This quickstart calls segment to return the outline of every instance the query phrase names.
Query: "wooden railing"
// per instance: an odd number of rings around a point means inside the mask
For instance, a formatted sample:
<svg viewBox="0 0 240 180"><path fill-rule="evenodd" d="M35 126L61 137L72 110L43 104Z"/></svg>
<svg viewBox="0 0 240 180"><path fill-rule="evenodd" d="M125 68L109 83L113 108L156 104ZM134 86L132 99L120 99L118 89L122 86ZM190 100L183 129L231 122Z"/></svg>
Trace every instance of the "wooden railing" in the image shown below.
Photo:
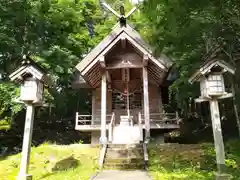
<svg viewBox="0 0 240 180"><path fill-rule="evenodd" d="M178 113L150 113L150 123L167 124L179 124L180 120ZM75 126L78 127L78 126L91 125L101 125L101 120L100 122L101 117L99 116L95 117L95 119L92 119L92 115L87 114L85 115L79 115L78 111L76 114L76 122ZM107 114L106 117L106 123L110 129L111 128L112 128L110 134L111 135L113 127L114 125L115 127L115 115L114 113L110 114ZM144 124L145 124L144 119L145 119L143 114L139 113L136 117L137 123L135 120L135 123L139 125L139 128L141 128L143 123ZM112 115L114 114L114 116Z"/></svg>
<svg viewBox="0 0 240 180"><path fill-rule="evenodd" d="M103 144L105 145L102 145L102 147L100 151L99 160L99 165L100 171L102 169L105 157L107 148L107 144Z"/></svg>
<svg viewBox="0 0 240 180"><path fill-rule="evenodd" d="M140 141L143 141L143 130L142 123L141 114L139 111L138 118L138 123L140 134Z"/></svg>
<svg viewBox="0 0 240 180"><path fill-rule="evenodd" d="M76 114L75 124L76 128L77 126L92 125L100 125L101 123L101 121L96 121L96 119L98 119L100 120L101 119L100 116L95 119L92 119L92 115L79 115L78 111ZM106 117L106 124L110 123L111 121L112 114L111 116L111 114L107 114Z"/></svg>
<svg viewBox="0 0 240 180"><path fill-rule="evenodd" d="M115 125L115 114L113 111L110 123L108 124L109 128L109 135L108 133L109 137L110 138L108 138L110 143L111 141L112 143L113 137L113 129Z"/></svg>
<svg viewBox="0 0 240 180"><path fill-rule="evenodd" d="M92 119L92 115L79 115L77 111L76 116L75 128L76 127L82 125L91 125Z"/></svg>
<svg viewBox="0 0 240 180"><path fill-rule="evenodd" d="M144 163L146 171L148 168L148 159L149 161L148 155L148 151L147 144L145 143L143 143L144 159Z"/></svg>
<svg viewBox="0 0 240 180"><path fill-rule="evenodd" d="M180 120L178 113L177 112L175 113L150 113L150 123L152 122L162 124L179 124ZM141 120L142 124L146 123L144 121L144 115L141 115Z"/></svg>

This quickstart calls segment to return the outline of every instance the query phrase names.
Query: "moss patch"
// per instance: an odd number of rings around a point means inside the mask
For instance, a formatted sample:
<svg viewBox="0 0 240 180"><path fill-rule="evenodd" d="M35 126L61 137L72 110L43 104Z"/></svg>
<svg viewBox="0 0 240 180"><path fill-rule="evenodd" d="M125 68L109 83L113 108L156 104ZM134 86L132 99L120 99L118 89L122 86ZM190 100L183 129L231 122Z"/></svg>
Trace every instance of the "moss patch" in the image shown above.
<svg viewBox="0 0 240 180"><path fill-rule="evenodd" d="M213 174L216 169L215 151L213 145L213 144L182 145L178 144L166 144L164 145L150 145L149 156L149 169L151 174L155 180L187 180L191 179L198 180L213 180ZM230 141L225 144L226 157L227 173L231 174L234 180L239 180L240 174L240 145L239 141Z"/></svg>
<svg viewBox="0 0 240 180"><path fill-rule="evenodd" d="M97 169L97 162L98 158L99 148L91 148L91 147L79 144L75 144L66 146L54 145L44 144L40 146L32 148L30 164L29 173L33 175L33 180L57 180L55 179L63 180L87 180L90 176L94 174ZM19 170L20 158L20 154L9 156L0 159L0 180L14 180L17 175Z"/></svg>

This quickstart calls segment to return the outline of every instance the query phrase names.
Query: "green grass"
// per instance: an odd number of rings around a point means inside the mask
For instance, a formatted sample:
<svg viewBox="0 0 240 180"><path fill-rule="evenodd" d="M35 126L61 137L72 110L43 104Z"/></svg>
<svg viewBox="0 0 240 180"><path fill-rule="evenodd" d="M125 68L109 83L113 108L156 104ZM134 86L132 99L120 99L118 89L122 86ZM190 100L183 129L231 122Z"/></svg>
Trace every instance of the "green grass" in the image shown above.
<svg viewBox="0 0 240 180"><path fill-rule="evenodd" d="M213 180L213 173L216 169L215 164L215 152L212 144L184 145L173 144L167 145L150 145L149 154L149 167L150 173L155 180ZM77 144L63 146L45 143L38 147L33 147L32 149L29 173L33 175L33 180L88 180L98 170L97 163L99 151L99 148L92 148L88 146ZM233 180L240 180L240 141L231 141L225 144L227 172L233 176ZM14 180L18 173L20 161L20 154L16 154L0 159L0 180Z"/></svg>
<svg viewBox="0 0 240 180"><path fill-rule="evenodd" d="M179 145L151 145L150 149L149 158L150 158L149 165L150 174L153 176L154 180L190 180L188 179L197 180L212 180L214 171L216 171L216 167L215 152L212 144L185 145ZM225 144L226 157L227 173L232 175L232 180L240 180L240 141L231 141Z"/></svg>
<svg viewBox="0 0 240 180"><path fill-rule="evenodd" d="M0 122L0 130L9 130L10 128L10 123L5 119L1 119Z"/></svg>
<svg viewBox="0 0 240 180"><path fill-rule="evenodd" d="M54 145L46 144L40 145L42 146L32 148L30 164L29 173L33 175L33 179L36 180L86 180L97 171L97 162L98 158L99 148L91 148L91 147L79 144L75 144L67 146ZM0 159L0 180L14 180L17 175L19 170L20 158L21 158L20 154L16 154L18 155L13 155Z"/></svg>

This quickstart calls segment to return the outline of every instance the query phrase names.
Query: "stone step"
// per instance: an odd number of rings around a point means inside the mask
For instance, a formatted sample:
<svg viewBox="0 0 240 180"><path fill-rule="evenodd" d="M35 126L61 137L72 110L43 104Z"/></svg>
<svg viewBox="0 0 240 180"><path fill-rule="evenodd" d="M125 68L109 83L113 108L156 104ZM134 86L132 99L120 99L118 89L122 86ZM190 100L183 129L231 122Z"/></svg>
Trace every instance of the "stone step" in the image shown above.
<svg viewBox="0 0 240 180"><path fill-rule="evenodd" d="M118 169L127 170L133 170L140 169L144 169L145 167L144 163L128 163L130 164L126 163L127 164L119 163L120 164L114 163L107 163L109 164L104 164L104 169L109 169L113 170L117 169L120 170Z"/></svg>
<svg viewBox="0 0 240 180"><path fill-rule="evenodd" d="M134 158L143 157L144 153L143 154L143 150L130 150L132 151L126 150L122 150L118 151L114 150L107 150L106 157L107 158L120 158L129 157L127 158L131 157Z"/></svg>
<svg viewBox="0 0 240 180"><path fill-rule="evenodd" d="M138 155L140 154L132 154L128 155L114 154L113 153L110 155L108 154L104 157L107 159L112 159L127 158L137 158L141 159L141 157L145 156L142 154Z"/></svg>
<svg viewBox="0 0 240 180"><path fill-rule="evenodd" d="M141 163L140 164L144 162L144 159L142 158L114 158L116 159L109 158L105 158L105 164L128 164L135 163L133 164L137 163Z"/></svg>
<svg viewBox="0 0 240 180"><path fill-rule="evenodd" d="M126 169L124 170L133 169L143 169L144 167L144 158L143 145L141 144L109 144L107 148L106 154L104 162L104 169Z"/></svg>
<svg viewBox="0 0 240 180"><path fill-rule="evenodd" d="M141 147L133 148L127 148L115 147L111 147L107 149L110 151L119 152L119 153L128 152L143 152L143 147L139 148Z"/></svg>
<svg viewBox="0 0 240 180"><path fill-rule="evenodd" d="M136 144L108 144L108 148L123 148L127 149L125 148L129 149L134 148L138 148L142 149L143 147L144 146L140 143Z"/></svg>

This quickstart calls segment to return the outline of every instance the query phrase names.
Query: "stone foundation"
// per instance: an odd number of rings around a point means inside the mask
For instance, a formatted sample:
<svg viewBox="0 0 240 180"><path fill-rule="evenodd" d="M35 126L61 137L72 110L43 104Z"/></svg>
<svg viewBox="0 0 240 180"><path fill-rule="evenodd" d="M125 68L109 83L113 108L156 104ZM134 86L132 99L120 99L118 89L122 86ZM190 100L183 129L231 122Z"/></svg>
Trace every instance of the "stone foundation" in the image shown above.
<svg viewBox="0 0 240 180"><path fill-rule="evenodd" d="M99 144L100 135L100 131L92 131L91 136L91 144L94 145Z"/></svg>
<svg viewBox="0 0 240 180"><path fill-rule="evenodd" d="M152 138L153 143L158 144L164 144L165 142L164 138L164 134L158 134L160 135L156 135L153 137Z"/></svg>
<svg viewBox="0 0 240 180"><path fill-rule="evenodd" d="M227 174L225 174L215 173L214 176L215 176L215 180L228 180L232 179L231 175Z"/></svg>

